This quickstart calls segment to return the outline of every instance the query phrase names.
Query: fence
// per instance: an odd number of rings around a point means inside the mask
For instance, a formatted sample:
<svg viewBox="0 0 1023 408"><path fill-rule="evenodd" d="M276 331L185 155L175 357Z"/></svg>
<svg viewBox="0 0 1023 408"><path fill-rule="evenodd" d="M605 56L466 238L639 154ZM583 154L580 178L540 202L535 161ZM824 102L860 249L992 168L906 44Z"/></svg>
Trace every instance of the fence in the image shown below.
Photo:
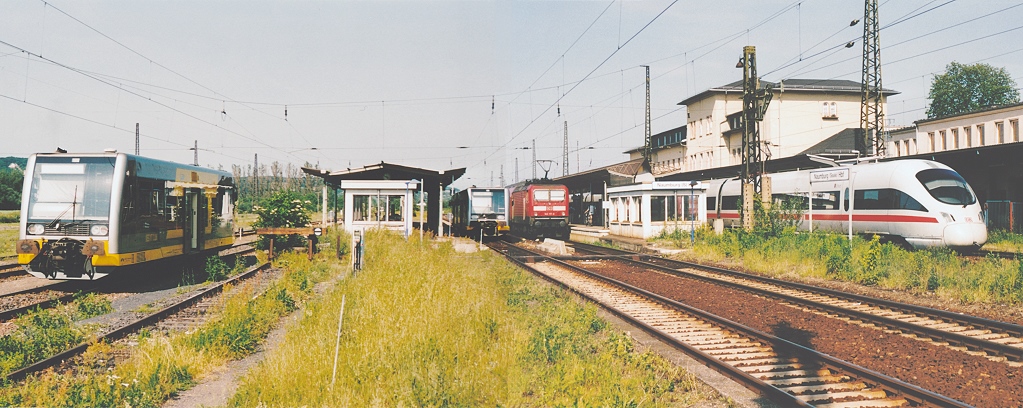
<svg viewBox="0 0 1023 408"><path fill-rule="evenodd" d="M1000 200L992 200L986 202L987 209L986 220L987 226L989 230L1002 230L1012 232L1023 232L1023 203Z"/></svg>

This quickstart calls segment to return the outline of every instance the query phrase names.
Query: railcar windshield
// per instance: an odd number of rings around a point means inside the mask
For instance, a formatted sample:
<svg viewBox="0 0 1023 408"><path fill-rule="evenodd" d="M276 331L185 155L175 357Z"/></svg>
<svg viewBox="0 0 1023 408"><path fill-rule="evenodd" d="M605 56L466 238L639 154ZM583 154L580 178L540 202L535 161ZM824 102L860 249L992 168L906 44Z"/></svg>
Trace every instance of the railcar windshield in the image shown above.
<svg viewBox="0 0 1023 408"><path fill-rule="evenodd" d="M482 214L497 213L502 214L506 212L505 205L505 194L503 190L471 190L472 202L472 212L476 214Z"/></svg>
<svg viewBox="0 0 1023 408"><path fill-rule="evenodd" d="M48 222L54 220L109 220L111 189L114 167L114 158L100 157L87 158L59 157L38 157L34 167L29 196L27 220L37 222Z"/></svg>
<svg viewBox="0 0 1023 408"><path fill-rule="evenodd" d="M968 205L976 203L976 198L966 181L957 172L947 169L928 169L919 172L916 176L919 181L923 184L931 196L943 203L955 205Z"/></svg>

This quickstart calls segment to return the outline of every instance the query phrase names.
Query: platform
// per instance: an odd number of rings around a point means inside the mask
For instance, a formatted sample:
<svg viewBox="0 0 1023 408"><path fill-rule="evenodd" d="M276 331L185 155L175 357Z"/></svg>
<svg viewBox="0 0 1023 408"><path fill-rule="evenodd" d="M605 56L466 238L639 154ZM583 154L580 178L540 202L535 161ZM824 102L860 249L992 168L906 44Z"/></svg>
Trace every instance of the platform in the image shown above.
<svg viewBox="0 0 1023 408"><path fill-rule="evenodd" d="M667 255L680 252L683 250L661 248L642 239L615 235L610 234L610 230L599 226L590 226L571 224L571 240L586 243L595 243L602 242L606 244L612 244L629 251L655 253Z"/></svg>

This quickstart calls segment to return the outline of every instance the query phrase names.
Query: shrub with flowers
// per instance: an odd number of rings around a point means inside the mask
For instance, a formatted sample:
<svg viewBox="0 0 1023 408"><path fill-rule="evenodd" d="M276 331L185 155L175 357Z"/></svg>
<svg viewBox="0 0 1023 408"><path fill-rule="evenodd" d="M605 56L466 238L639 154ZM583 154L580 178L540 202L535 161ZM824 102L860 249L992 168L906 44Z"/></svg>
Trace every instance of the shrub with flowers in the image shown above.
<svg viewBox="0 0 1023 408"><path fill-rule="evenodd" d="M304 206L312 204L307 200L303 201L294 193L286 191L280 191L273 194L258 205L254 206L252 210L258 217L253 226L257 228L269 228L273 227L286 228L306 227L310 225L311 219ZM296 246L304 246L306 242L305 237L294 235L288 236L273 236L275 248L288 248ZM266 249L269 245L269 236L261 236L257 244L258 249Z"/></svg>

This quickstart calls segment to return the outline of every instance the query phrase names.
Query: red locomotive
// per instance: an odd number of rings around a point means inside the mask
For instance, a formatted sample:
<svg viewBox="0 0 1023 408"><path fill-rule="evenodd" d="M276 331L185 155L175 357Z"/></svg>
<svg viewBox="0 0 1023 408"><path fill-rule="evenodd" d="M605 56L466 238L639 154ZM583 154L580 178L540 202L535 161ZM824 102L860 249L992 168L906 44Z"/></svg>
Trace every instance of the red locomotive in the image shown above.
<svg viewBox="0 0 1023 408"><path fill-rule="evenodd" d="M527 238L536 238L547 237L568 240L570 233L570 228L568 219L569 199L568 190L566 186L559 184L548 184L537 182L528 182L511 187L511 200L510 223L511 233Z"/></svg>

